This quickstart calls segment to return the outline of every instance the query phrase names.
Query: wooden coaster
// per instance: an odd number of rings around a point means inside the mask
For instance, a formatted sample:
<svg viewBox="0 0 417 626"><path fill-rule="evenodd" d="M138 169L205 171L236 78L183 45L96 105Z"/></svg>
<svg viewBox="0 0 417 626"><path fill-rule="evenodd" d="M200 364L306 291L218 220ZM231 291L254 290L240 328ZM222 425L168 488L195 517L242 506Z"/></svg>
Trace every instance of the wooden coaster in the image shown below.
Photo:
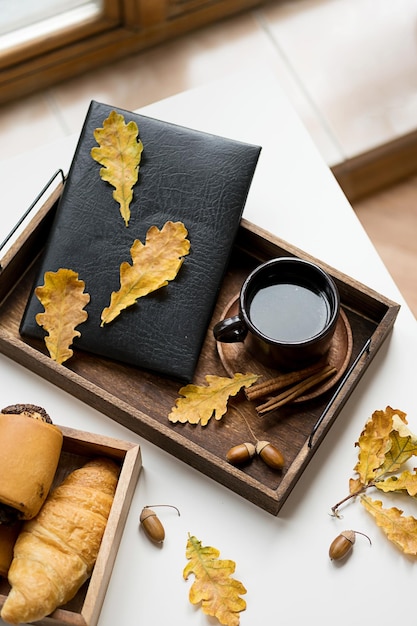
<svg viewBox="0 0 417 626"><path fill-rule="evenodd" d="M344 311L340 309L340 314L331 345L328 352L322 359L323 365L327 363L331 365L337 370L336 374L308 393L298 398L293 402L303 402L318 397L333 387L340 379L347 369L352 354L353 340L351 327ZM277 369L270 368L257 361L246 349L243 342L228 343L216 342L219 356L225 370L231 376L238 372L242 373L249 372L268 378L276 377L283 372ZM239 299L236 295L224 309L221 320L238 314Z"/></svg>

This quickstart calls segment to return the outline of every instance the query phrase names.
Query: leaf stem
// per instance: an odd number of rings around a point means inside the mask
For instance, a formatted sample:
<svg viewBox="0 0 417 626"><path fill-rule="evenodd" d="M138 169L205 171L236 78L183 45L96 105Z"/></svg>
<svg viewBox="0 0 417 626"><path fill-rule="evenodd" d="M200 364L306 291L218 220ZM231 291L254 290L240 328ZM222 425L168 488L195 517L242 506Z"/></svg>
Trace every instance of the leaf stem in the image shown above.
<svg viewBox="0 0 417 626"><path fill-rule="evenodd" d="M359 490L355 492L350 494L341 500L337 503L331 508L332 514L332 516L337 517L339 517L339 514L338 509L344 504L351 499L354 498L363 493L370 487L376 486L374 482L372 482L362 486Z"/></svg>

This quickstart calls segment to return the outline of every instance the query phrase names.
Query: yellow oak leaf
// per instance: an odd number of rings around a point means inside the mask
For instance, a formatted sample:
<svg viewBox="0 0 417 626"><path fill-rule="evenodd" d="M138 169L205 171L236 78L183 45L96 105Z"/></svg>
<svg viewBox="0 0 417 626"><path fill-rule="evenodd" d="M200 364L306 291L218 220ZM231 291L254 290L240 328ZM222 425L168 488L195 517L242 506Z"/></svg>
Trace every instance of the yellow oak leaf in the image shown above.
<svg viewBox="0 0 417 626"><path fill-rule="evenodd" d="M384 464L387 455L392 445L392 441L390 436L393 426L393 415L396 414L406 415L401 412L395 411L390 407L387 407L385 411L379 410L375 411L367 422L356 444L359 448L358 461L354 469L359 474L359 478L362 484L365 485L374 480L378 469Z"/></svg>
<svg viewBox="0 0 417 626"><path fill-rule="evenodd" d="M200 424L205 427L213 415L216 420L220 420L227 411L227 405L229 397L235 395L244 387L248 387L254 383L259 377L258 375L249 373L245 374L237 373L231 378L212 375L206 375L207 386L200 385L189 384L179 390L179 394L183 397L177 399L176 404L167 418L174 423L178 422L196 424Z"/></svg>
<svg viewBox="0 0 417 626"><path fill-rule="evenodd" d="M166 285L175 278L183 262L183 257L189 253L190 243L187 237L187 230L182 222L166 222L161 231L155 226L151 226L147 232L145 244L136 239L130 250L132 265L127 262L123 262L120 267L120 290L111 294L110 305L103 310L101 316L101 326L110 323L125 309L135 304L138 299Z"/></svg>
<svg viewBox="0 0 417 626"><path fill-rule="evenodd" d="M383 480L379 480L375 482L375 487L384 492L391 492L406 491L409 495L413 497L417 495L417 471L415 468L414 473L407 470L403 471L399 476L391 476Z"/></svg>
<svg viewBox="0 0 417 626"><path fill-rule="evenodd" d="M397 415L393 415L393 428L389 436L390 442L390 446L385 455L384 462L377 471L375 475L376 477L397 471L401 466L413 456L417 455L417 438L407 427L401 418Z"/></svg>
<svg viewBox="0 0 417 626"><path fill-rule="evenodd" d="M138 179L139 166L143 149L142 141L137 139L139 132L137 124L133 121L126 124L123 116L112 110L108 117L103 123L103 127L95 129L94 137L100 146L91 148L91 157L103 166L100 170L100 177L114 187L113 196L114 200L119 203L120 211L127 227L130 219L130 205L133 198L133 188Z"/></svg>
<svg viewBox="0 0 417 626"><path fill-rule="evenodd" d="M191 573L196 577L189 591L189 599L192 604L201 604L202 611L207 615L214 617L225 626L238 626L240 621L239 613L246 609L246 602L240 596L246 593L244 585L239 581L231 577L235 570L236 565L234 561L218 559L220 554L216 548L205 546L194 536L189 535L186 548L186 557L189 561L183 571L183 576L186 581Z"/></svg>
<svg viewBox="0 0 417 626"><path fill-rule="evenodd" d="M362 495L370 488L375 488L386 493L403 492L413 497L417 497L417 468L412 474L408 469L403 467L410 458L417 455L417 436L411 432L407 425L406 413L387 406L385 411L375 411L365 425L358 441L355 445L359 447L358 461L354 469L358 475L349 480L349 495L332 507L333 514L337 516L339 507L351 499ZM366 499L361 501L367 503Z"/></svg>
<svg viewBox="0 0 417 626"><path fill-rule="evenodd" d="M395 507L384 509L381 501L376 501L367 496L362 496L361 501L366 510L373 516L377 524L391 541L401 550L406 554L417 555L417 520L411 516L403 517L403 511Z"/></svg>
<svg viewBox="0 0 417 626"><path fill-rule="evenodd" d="M350 480L349 478L349 492L351 495L355 495L359 492L363 491L363 482L362 484L359 478L353 479L355 478L351 478Z"/></svg>
<svg viewBox="0 0 417 626"><path fill-rule="evenodd" d="M90 296L84 292L85 285L84 281L78 279L78 274L72 270L60 268L57 272L46 272L44 276L44 285L36 287L35 294L43 306L45 311L36 315L36 321L48 334L45 338L45 343L51 357L55 362L62 363L70 358L74 354L70 348L74 338L80 336L80 332L74 328L86 320L88 315L84 308L90 300Z"/></svg>

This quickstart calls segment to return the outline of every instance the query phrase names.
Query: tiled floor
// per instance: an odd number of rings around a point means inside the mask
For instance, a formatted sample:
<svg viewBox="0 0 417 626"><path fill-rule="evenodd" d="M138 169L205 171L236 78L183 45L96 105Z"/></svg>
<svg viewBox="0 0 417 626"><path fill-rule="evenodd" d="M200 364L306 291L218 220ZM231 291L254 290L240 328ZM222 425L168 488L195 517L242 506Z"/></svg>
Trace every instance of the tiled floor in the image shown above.
<svg viewBox="0 0 417 626"><path fill-rule="evenodd" d="M417 226L417 175L396 185L355 203L354 207L359 219L367 232L385 264L414 314L417 318L417 244L416 240Z"/></svg>
<svg viewBox="0 0 417 626"><path fill-rule="evenodd" d="M134 109L190 88L204 84L249 67L266 66L278 80L307 128L328 165L334 165L417 129L417 0L280 0L207 27L179 39L128 58L12 104L0 107L0 161L63 136L79 131L90 100L94 99L127 109ZM391 241L391 224L382 220L378 204L361 204L360 215L370 234L377 228L377 239L393 266L398 262L393 244L384 243L384 237ZM408 232L416 232L415 203L402 218L402 200L393 200L395 194L379 200L389 202L383 212L388 220L393 218L398 229L403 222ZM410 237L407 247L410 262L417 263L417 247ZM404 293L415 286L400 286ZM404 279L410 272L400 272Z"/></svg>

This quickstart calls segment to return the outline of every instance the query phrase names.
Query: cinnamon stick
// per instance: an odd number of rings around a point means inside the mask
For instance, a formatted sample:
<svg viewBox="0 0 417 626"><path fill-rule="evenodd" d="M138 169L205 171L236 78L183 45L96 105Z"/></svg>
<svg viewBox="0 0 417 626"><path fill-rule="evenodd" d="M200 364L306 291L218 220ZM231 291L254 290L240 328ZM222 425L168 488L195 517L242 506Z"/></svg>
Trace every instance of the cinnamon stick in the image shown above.
<svg viewBox="0 0 417 626"><path fill-rule="evenodd" d="M306 379L310 376L320 371L325 367L322 363L317 365L317 363L302 369L286 373L259 383L253 385L245 390L245 394L248 400L254 400L273 393L291 385L298 383Z"/></svg>
<svg viewBox="0 0 417 626"><path fill-rule="evenodd" d="M308 390L334 375L338 371L333 366L327 365L321 369L318 373L313 374L306 379L292 386L283 392L271 398L266 402L256 407L258 415L262 416L278 408L283 405L300 397Z"/></svg>

